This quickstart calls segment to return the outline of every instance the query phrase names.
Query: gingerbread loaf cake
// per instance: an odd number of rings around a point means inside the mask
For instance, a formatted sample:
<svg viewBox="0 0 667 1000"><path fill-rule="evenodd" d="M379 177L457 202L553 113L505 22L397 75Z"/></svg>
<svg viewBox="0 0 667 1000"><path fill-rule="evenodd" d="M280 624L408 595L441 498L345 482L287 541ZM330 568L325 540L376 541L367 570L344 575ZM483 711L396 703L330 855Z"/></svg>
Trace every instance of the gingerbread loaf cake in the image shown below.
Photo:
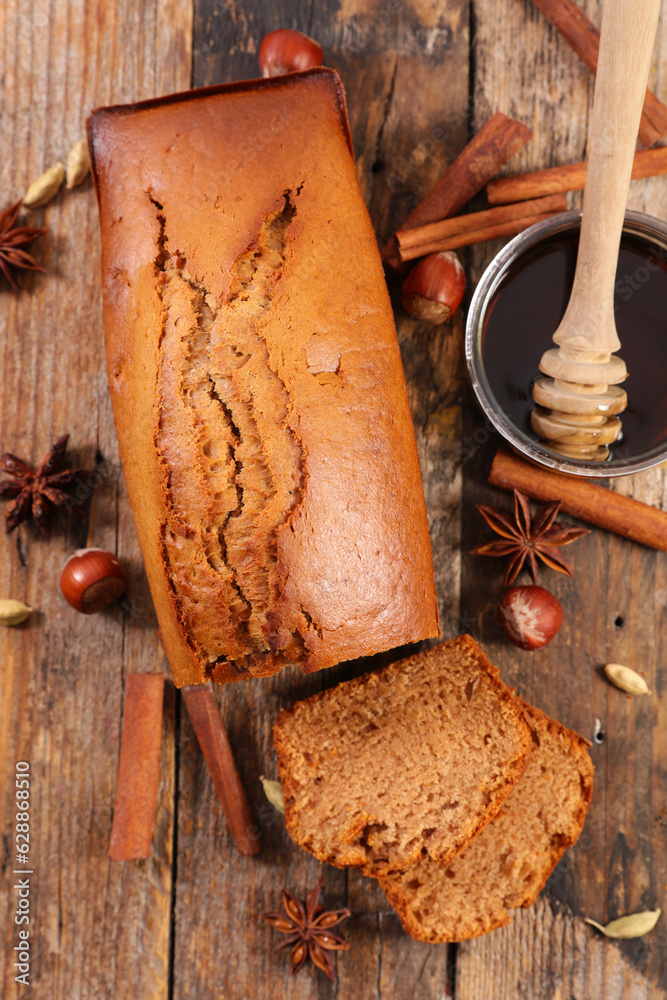
<svg viewBox="0 0 667 1000"><path fill-rule="evenodd" d="M103 285L108 375L125 477L161 631L177 685L269 675L291 662L309 671L439 634L430 543L416 444L394 323L373 230L358 187L341 84L333 71L320 69L284 77L215 87L133 105L99 109L88 120L88 136L101 220Z"/></svg>
<svg viewBox="0 0 667 1000"><path fill-rule="evenodd" d="M446 866L498 812L525 767L532 740L523 711L475 641L468 636L462 636L300 702L279 715L273 732L284 797L286 828L296 843L320 859L339 867L352 866L373 877L408 868L419 861Z"/></svg>
<svg viewBox="0 0 667 1000"><path fill-rule="evenodd" d="M461 941L481 935L511 922L510 910L532 905L566 849L576 842L581 832L592 794L593 768L585 740L532 706L521 702L533 734L533 747L525 770L500 811L472 843L443 869L426 858L407 871L382 878L380 883L391 904L396 910L407 933L420 940L432 943Z"/></svg>

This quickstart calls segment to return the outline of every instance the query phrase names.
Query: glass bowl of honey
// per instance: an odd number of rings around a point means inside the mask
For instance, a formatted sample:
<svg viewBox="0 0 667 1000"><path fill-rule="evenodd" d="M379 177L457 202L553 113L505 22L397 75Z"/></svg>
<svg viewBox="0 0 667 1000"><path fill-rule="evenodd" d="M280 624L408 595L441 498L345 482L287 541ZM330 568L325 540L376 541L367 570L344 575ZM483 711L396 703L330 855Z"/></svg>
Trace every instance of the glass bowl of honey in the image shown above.
<svg viewBox="0 0 667 1000"><path fill-rule="evenodd" d="M596 462L567 458L551 450L531 429L532 385L539 374L539 362L545 350L554 346L552 338L567 307L575 271L581 211L561 213L524 231L503 248L486 269L474 293L467 319L465 349L469 374L477 399L491 422L514 449L533 462L563 473L602 478L632 474L667 461L667 222L636 212L626 212L619 256L615 290L615 318L621 346L620 352L630 374L623 384L628 396L628 407L621 413L622 431L605 461Z"/></svg>

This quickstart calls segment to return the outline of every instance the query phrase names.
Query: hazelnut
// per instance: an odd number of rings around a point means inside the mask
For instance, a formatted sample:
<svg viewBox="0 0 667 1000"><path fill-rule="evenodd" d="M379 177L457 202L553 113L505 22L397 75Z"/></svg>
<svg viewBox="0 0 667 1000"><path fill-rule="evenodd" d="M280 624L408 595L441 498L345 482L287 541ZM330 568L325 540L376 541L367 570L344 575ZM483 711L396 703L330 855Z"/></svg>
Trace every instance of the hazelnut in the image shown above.
<svg viewBox="0 0 667 1000"><path fill-rule="evenodd" d="M451 319L461 304L466 288L465 272L456 254L451 251L443 251L426 256L409 272L402 286L401 295L403 304L407 312L414 317L433 324L441 324Z"/></svg>
<svg viewBox="0 0 667 1000"><path fill-rule="evenodd" d="M278 29L263 37L259 50L259 63L263 77L271 77L285 74L295 71L301 71L322 65L323 59L323 49L318 43L308 36L298 31L289 29Z"/></svg>
<svg viewBox="0 0 667 1000"><path fill-rule="evenodd" d="M66 562L60 575L60 588L67 602L78 611L84 614L96 613L114 601L125 591L127 580L125 571L121 563L113 553L97 548L77 550Z"/></svg>
<svg viewBox="0 0 667 1000"><path fill-rule="evenodd" d="M507 590L503 596L498 607L498 621L505 635L514 645L526 650L533 650L546 646L555 636L563 623L563 609L556 597L540 586L531 585L514 587Z"/></svg>

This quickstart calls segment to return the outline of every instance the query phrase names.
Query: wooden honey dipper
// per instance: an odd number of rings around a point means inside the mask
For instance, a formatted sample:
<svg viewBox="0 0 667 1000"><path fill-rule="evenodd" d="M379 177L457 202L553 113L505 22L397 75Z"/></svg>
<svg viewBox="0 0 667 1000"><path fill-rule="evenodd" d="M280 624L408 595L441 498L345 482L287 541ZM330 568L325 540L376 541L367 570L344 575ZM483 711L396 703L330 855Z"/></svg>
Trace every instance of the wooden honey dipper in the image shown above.
<svg viewBox="0 0 667 1000"><path fill-rule="evenodd" d="M607 446L617 439L622 427L618 415L627 405L626 392L617 385L627 377L625 362L613 353L620 348L614 314L614 285L634 154L660 8L660 0L605 0L604 4L579 246L574 283L566 312L552 340L559 346L545 351L539 366L547 378L538 378L533 387L533 397L537 405L531 412L531 428L556 452L581 461L603 461L610 454Z"/></svg>

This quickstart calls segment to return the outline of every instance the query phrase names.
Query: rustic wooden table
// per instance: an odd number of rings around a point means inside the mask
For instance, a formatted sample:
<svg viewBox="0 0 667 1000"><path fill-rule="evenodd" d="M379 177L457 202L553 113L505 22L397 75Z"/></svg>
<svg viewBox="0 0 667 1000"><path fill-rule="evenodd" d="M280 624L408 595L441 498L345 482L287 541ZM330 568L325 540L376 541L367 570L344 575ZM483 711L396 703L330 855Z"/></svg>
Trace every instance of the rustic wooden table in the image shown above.
<svg viewBox="0 0 667 1000"><path fill-rule="evenodd" d="M297 674L221 688L217 695L261 831L263 850L257 858L242 858L234 849L184 708L172 685L167 686L161 782L153 854L147 862L120 864L107 861L127 671L166 671L121 472L104 371L97 214L91 180L32 215L49 228L38 253L49 273L24 279L19 294L0 287L0 446L37 462L58 435L69 431L75 463L102 470L86 521L60 521L49 544L28 527L0 540L0 596L22 598L38 610L24 627L0 630L0 699L2 995L10 1000L28 991L15 983L16 905L13 797L15 761L29 761L32 780L30 911L32 996L54 1000L280 1000L284 998L514 1000L635 1000L664 996L667 989L667 922L637 942L610 943L583 922L664 905L667 882L667 746L662 645L667 638L667 557L596 530L576 545L574 582L550 573L549 584L565 606L566 622L556 641L540 653L521 653L501 641L493 611L501 590L501 568L466 555L486 532L473 506L477 502L510 502L485 484L489 462L498 442L472 400L464 373L461 315L451 327L430 328L396 313L425 481L444 635L471 631L525 696L591 739L598 718L604 735L592 748L597 784L584 835L556 870L536 907L515 914L512 926L458 947L428 946L408 939L374 882L330 867L323 871L328 899L355 913L344 929L352 949L338 961L338 985L311 969L292 980L284 954L270 958L273 935L256 914L277 905L282 883L303 894L318 879L321 866L287 839L281 817L264 801L258 775L276 776L270 728L280 706L376 664L346 665L305 679ZM80 137L90 108L255 75L258 41L270 29L290 25L316 36L346 85L360 182L381 239L393 229L491 113L501 109L532 126L535 137L511 164L512 171L583 159L592 90L589 74L528 0L350 0L302 3L286 0L4 0L0 5L2 152L0 178L3 205L11 203ZM127 603L91 618L76 615L60 598L56 582L65 555L87 543L115 550L131 570ZM598 667L611 659L648 672L653 696L630 701L602 681ZM664 472L656 470L613 485L659 507L667 502ZM667 213L667 181L658 179L633 184L631 206L659 215ZM667 14L661 27L651 85L667 97ZM486 245L463 254L472 287L498 246ZM585 0L586 12L598 19L598 0Z"/></svg>

